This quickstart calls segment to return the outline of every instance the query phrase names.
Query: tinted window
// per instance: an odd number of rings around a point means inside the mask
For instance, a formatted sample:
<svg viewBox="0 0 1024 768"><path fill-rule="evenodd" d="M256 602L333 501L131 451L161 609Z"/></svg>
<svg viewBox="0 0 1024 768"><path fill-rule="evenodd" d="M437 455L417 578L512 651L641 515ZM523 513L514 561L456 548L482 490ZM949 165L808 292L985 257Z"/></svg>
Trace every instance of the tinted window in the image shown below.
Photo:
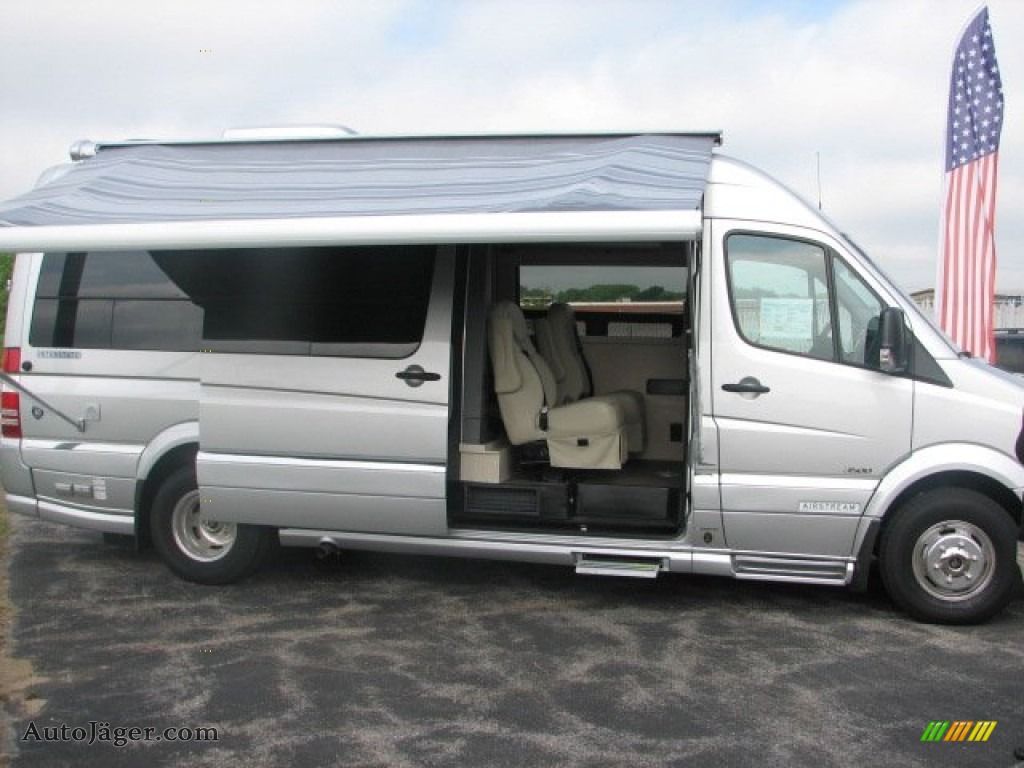
<svg viewBox="0 0 1024 768"><path fill-rule="evenodd" d="M30 335L30 343L34 346L66 348L73 347L96 349L110 348L112 328L112 302L108 300L38 299L35 304L33 319Z"/></svg>
<svg viewBox="0 0 1024 768"><path fill-rule="evenodd" d="M203 342L213 350L300 354L344 355L401 358L414 352L422 338L429 300L436 247L386 246L378 247L328 248L233 249L198 251L165 251L153 253L159 265L194 302L204 308Z"/></svg>
<svg viewBox="0 0 1024 768"><path fill-rule="evenodd" d="M182 299L187 297L156 264L150 254L144 251L108 252L49 254L45 255L37 292L38 297L127 298L147 298Z"/></svg>
<svg viewBox="0 0 1024 768"><path fill-rule="evenodd" d="M111 347L119 349L144 350L148 349L185 351L198 349L202 330L202 311L188 300L118 300L113 303Z"/></svg>
<svg viewBox="0 0 1024 768"><path fill-rule="evenodd" d="M188 299L182 290L161 270L147 251L45 254L41 269L29 341L35 346L182 351L194 351L200 348L202 310Z"/></svg>
<svg viewBox="0 0 1024 768"><path fill-rule="evenodd" d="M56 297L61 295L60 288L68 256L77 256L80 263L84 258L84 254L45 254L40 272L36 296L41 297ZM77 295L77 291L71 291L71 295Z"/></svg>

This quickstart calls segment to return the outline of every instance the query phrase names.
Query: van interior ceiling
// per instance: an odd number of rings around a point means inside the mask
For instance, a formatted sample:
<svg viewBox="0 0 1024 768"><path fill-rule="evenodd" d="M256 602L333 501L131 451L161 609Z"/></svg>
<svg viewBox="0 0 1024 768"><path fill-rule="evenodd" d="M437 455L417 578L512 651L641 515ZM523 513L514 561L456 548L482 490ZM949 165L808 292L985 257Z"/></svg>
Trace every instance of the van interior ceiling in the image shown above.
<svg viewBox="0 0 1024 768"><path fill-rule="evenodd" d="M459 461L450 461L450 523L457 527L616 535L677 536L684 526L687 495L686 449L689 438L689 353L692 346L690 280L699 245L691 241L667 243L492 244L463 247L459 264L463 322L453 326L453 382L461 382L461 391L453 392L452 452L459 451ZM525 320L521 339L513 327ZM551 339L563 332L562 346Z"/></svg>

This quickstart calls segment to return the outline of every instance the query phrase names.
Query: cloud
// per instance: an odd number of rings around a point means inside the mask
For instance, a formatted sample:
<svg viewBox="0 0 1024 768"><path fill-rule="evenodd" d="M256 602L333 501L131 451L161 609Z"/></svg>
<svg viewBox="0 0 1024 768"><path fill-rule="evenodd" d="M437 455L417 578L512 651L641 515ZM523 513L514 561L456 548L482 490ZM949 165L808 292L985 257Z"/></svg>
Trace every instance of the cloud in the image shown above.
<svg viewBox="0 0 1024 768"><path fill-rule="evenodd" d="M931 285L934 271L948 70L956 35L976 8L975 0L854 0L828 3L732 1L704 3L555 0L390 0L354 3L299 1L253 5L235 0L141 4L95 1L84 14L76 3L7 1L0 37L0 102L10 106L0 127L0 198L30 187L41 168L64 159L67 146L77 138L214 136L231 124L344 122L366 133L722 128L726 138L723 151L757 164L811 200L817 197L815 157L821 155L822 200L828 213L850 231L908 289ZM1024 289L1024 254L1015 244L1024 241L1024 220L1018 215L1024 170L1024 53L1010 41L1024 38L1024 5L1012 0L991 0L990 9L1008 100L1001 156L999 230L1000 290Z"/></svg>

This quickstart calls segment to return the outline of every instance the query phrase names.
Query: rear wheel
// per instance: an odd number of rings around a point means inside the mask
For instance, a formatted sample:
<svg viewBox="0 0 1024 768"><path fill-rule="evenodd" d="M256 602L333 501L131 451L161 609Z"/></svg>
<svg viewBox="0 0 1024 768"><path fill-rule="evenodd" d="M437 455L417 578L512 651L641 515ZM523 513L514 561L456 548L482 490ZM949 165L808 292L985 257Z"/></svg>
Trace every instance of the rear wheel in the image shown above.
<svg viewBox="0 0 1024 768"><path fill-rule="evenodd" d="M247 525L204 520L200 513L200 500L194 467L182 466L170 474L159 488L154 498L151 517L151 528L154 547L167 566L179 576L190 581L207 584L226 584L248 575L265 559L274 544L274 532L270 529Z"/></svg>
<svg viewBox="0 0 1024 768"><path fill-rule="evenodd" d="M986 496L971 490L955 488L931 490L915 497L895 513L883 532L879 550L880 570L887 592L897 605L916 618L928 622L951 624L965 624L985 621L1003 609L1013 597L1022 576L1016 561L1016 526L1005 510Z"/></svg>

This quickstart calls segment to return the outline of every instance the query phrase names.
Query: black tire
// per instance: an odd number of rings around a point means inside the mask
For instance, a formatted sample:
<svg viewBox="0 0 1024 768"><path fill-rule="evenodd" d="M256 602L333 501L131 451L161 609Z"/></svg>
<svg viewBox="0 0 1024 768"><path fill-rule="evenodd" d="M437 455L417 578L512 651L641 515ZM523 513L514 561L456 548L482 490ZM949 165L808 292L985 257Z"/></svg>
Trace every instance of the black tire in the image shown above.
<svg viewBox="0 0 1024 768"><path fill-rule="evenodd" d="M915 618L924 622L947 624L971 624L985 621L1001 611L1012 599L1022 579L1016 559L1017 526L1004 509L991 499L977 492L961 488L946 488L928 491L917 496L895 511L883 529L879 551L880 571L886 590L895 604Z"/></svg>
<svg viewBox="0 0 1024 768"><path fill-rule="evenodd" d="M150 520L153 545L162 560L176 574L186 580L207 585L219 585L233 582L251 573L264 561L276 544L275 532L271 529L257 526L201 521L198 516L199 498L194 466L182 466L171 473L160 486L154 498Z"/></svg>

